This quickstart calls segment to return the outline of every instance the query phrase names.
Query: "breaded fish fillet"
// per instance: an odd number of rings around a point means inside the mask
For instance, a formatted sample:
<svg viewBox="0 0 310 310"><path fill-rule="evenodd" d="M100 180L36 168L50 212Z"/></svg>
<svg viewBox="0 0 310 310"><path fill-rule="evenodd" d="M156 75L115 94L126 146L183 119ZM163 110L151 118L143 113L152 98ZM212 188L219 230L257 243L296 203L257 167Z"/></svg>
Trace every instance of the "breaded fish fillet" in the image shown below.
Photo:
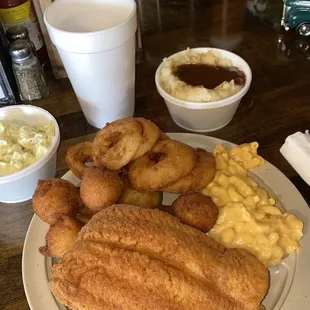
<svg viewBox="0 0 310 310"><path fill-rule="evenodd" d="M51 290L59 301L74 310L131 309L193 309L216 310L256 310L267 291L269 284L268 270L251 254L244 250L226 249L211 238L199 231L183 224L177 219L162 211L125 205L115 205L97 213L82 230L73 249L64 256L52 269Z"/></svg>

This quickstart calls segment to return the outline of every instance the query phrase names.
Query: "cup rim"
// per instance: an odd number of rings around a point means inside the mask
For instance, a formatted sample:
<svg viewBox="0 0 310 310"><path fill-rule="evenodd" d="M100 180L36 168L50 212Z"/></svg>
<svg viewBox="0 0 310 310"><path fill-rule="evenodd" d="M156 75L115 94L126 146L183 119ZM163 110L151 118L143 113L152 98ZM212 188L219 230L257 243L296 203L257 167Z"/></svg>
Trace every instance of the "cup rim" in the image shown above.
<svg viewBox="0 0 310 310"><path fill-rule="evenodd" d="M47 16L52 6L57 5L58 0L54 2L45 10L43 18L46 26L56 32L78 36L83 35L90 36L101 35L99 34L110 32L115 30L123 26L127 23L133 18L136 13L136 8L137 6L135 1L131 0L133 6L132 10L126 19L125 19L120 23L114 26L106 28L106 29L99 30L86 32L72 32L65 30L60 29L54 26L48 21L48 17Z"/></svg>
<svg viewBox="0 0 310 310"><path fill-rule="evenodd" d="M51 113L44 109L36 106L30 105L12 105L14 106L3 107L2 109L10 110L18 108L22 110L26 108L30 108L41 112L49 116L49 117L53 122L55 126L55 135L52 143L48 152L42 157L37 161L29 166L15 173L7 175L0 177L0 184L3 184L19 180L31 174L39 169L48 162L49 159L53 156L57 149L60 143L60 130L57 122L55 118Z"/></svg>
<svg viewBox="0 0 310 310"><path fill-rule="evenodd" d="M248 75L245 71L246 77L246 83L240 91L233 95L229 97L219 100L215 101L203 102L197 102L182 100L172 96L164 90L160 84L159 79L159 74L162 68L165 61L176 56L180 54L183 54L188 50L186 49L178 52L171 55L161 62L156 71L155 76L155 82L157 89L159 93L163 98L171 103L184 108L200 110L205 109L210 109L219 108L230 104L236 102L234 101L240 100L246 94L250 87L252 79L252 71L249 65L243 58L236 54L226 50L217 48L207 47L199 47L195 48L191 48L192 51L202 52L206 52L209 50L218 51L223 53L228 56L232 54L234 58L238 58L243 64L243 65L248 71Z"/></svg>

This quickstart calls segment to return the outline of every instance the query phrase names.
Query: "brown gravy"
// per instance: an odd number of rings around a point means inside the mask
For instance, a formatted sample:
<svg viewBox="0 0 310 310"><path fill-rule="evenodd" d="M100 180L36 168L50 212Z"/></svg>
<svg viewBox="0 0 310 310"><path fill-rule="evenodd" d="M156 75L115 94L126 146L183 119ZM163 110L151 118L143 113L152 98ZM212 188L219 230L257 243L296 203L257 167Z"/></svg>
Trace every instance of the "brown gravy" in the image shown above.
<svg viewBox="0 0 310 310"><path fill-rule="evenodd" d="M209 89L213 89L218 86L225 81L229 82L234 79L235 84L244 86L245 82L245 74L236 67L226 67L214 66L206 64L180 64L174 71L174 75L178 77L182 81L189 85L194 86L202 86Z"/></svg>

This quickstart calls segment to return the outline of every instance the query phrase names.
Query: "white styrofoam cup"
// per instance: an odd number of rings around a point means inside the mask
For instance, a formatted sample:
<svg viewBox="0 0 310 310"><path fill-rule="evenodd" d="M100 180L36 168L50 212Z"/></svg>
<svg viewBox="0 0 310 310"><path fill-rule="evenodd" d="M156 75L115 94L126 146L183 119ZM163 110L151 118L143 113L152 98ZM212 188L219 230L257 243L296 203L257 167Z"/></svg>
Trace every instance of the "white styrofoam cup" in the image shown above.
<svg viewBox="0 0 310 310"><path fill-rule="evenodd" d="M56 46L83 112L88 122L96 128L102 128L108 123L120 118L133 116L134 111L135 63L135 32L137 27L136 12L136 5L134 0L56 0L45 10L44 21L47 27L50 38Z"/></svg>
<svg viewBox="0 0 310 310"><path fill-rule="evenodd" d="M54 177L56 172L57 151L60 141L60 136L59 127L56 120L50 113L43 109L35 106L27 105L16 105L14 106L4 107L0 109L0 120L10 121L15 122L21 125L36 125L45 124L52 120L55 126L55 136L52 144L47 154L44 155L40 160L20 171L9 175L0 177L0 202L7 203L16 203L25 201L31 199L37 185L37 181L41 179L46 179Z"/></svg>
<svg viewBox="0 0 310 310"><path fill-rule="evenodd" d="M252 79L252 72L247 62L237 55L231 52L222 49L210 48L193 48L192 51L204 53L210 50L215 52L221 57L229 59L233 65L243 71L246 77L245 85L243 87L239 92L230 97L221 100L210 102L193 102L177 99L166 92L162 87L160 81L160 75L165 59L159 66L155 75L155 81L158 92L161 95L165 102L172 118L177 125L187 130L197 132L207 132L219 129L227 125L232 119L239 105L242 98L246 94L250 87ZM170 56L166 59L172 58L178 55L186 53L186 49Z"/></svg>

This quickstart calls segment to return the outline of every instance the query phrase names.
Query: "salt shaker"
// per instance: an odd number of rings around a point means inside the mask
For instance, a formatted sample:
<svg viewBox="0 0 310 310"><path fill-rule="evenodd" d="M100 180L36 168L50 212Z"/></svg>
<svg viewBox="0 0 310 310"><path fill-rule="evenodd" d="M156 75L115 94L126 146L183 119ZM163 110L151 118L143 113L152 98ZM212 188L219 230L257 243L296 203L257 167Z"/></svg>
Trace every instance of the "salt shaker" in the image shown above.
<svg viewBox="0 0 310 310"><path fill-rule="evenodd" d="M31 46L27 40L16 40L10 44L9 50L12 60L12 65L17 84L20 92L21 100L26 101L30 101L48 96L48 89L43 69L40 64L40 63L33 53Z"/></svg>

